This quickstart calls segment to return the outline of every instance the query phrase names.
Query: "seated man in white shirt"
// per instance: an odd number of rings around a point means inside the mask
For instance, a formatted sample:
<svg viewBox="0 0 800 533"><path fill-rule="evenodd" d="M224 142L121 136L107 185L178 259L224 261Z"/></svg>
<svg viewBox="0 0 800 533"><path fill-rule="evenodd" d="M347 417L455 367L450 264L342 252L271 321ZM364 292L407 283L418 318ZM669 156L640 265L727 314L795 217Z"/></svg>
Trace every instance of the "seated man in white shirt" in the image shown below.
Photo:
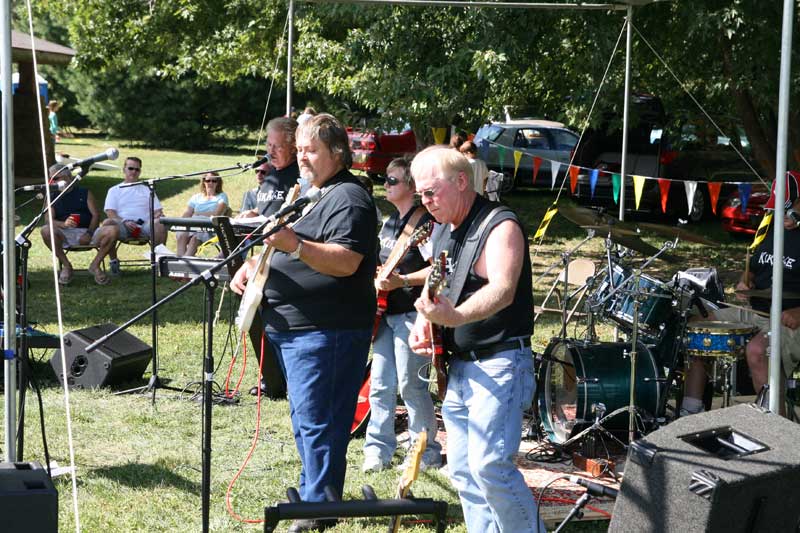
<svg viewBox="0 0 800 533"><path fill-rule="evenodd" d="M141 171L142 163L138 157L127 157L123 169L124 177L123 184L119 184L108 190L104 207L107 216L94 235L93 241L98 247L98 253L87 269L92 273L97 284L104 285L110 281L100 267L107 254L111 256L110 267L112 274L119 274L119 262L113 255L117 241L141 237L152 239L156 245L165 243L166 237L166 228L157 221L163 214L162 207L156 195L154 202L154 214L155 228L150 229L150 193L148 188L144 186L120 187L124 184L138 182Z"/></svg>

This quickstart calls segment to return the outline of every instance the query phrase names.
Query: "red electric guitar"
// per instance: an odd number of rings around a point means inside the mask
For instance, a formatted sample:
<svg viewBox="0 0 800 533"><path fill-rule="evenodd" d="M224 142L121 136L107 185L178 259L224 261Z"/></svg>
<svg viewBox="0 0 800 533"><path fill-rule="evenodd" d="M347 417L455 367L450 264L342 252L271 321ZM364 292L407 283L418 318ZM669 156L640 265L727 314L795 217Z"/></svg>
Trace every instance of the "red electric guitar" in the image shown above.
<svg viewBox="0 0 800 533"><path fill-rule="evenodd" d="M431 341L432 357L432 365L436 372L437 394L439 400L443 400L446 392L447 384L447 373L444 358L444 350L442 338L441 327L429 322L429 333ZM425 287L428 299L435 302L438 296L446 285L446 277L447 251L443 251L436 260L427 279Z"/></svg>
<svg viewBox="0 0 800 533"><path fill-rule="evenodd" d="M401 247L393 249L386 261L381 267L376 277L376 280L386 280L397 267L411 247L421 245L429 239L433 229L433 221L427 221L415 230ZM373 342L377 333L380 321L388 306L388 296L391 291L385 290L378 290L377 297L377 307L372 336Z"/></svg>

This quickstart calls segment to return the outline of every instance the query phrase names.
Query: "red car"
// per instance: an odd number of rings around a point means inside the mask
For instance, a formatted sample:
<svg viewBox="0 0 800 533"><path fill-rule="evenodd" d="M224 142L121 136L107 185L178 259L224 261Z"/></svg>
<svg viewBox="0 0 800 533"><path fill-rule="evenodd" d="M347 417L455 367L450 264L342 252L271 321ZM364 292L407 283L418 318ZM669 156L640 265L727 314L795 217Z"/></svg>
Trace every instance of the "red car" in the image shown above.
<svg viewBox="0 0 800 533"><path fill-rule="evenodd" d="M721 210L721 214L723 229L728 232L734 233L754 235L765 213L764 205L766 204L770 194L768 190L762 186L754 184L753 190L746 205L746 210L742 211L741 201L738 190L731 195L725 202Z"/></svg>
<svg viewBox="0 0 800 533"><path fill-rule="evenodd" d="M409 129L402 132L385 132L367 131L363 132L348 128L348 135L353 156L353 169L364 171L370 178L374 179L385 174L388 164L395 158L407 156L412 157L417 151L416 137L413 130Z"/></svg>

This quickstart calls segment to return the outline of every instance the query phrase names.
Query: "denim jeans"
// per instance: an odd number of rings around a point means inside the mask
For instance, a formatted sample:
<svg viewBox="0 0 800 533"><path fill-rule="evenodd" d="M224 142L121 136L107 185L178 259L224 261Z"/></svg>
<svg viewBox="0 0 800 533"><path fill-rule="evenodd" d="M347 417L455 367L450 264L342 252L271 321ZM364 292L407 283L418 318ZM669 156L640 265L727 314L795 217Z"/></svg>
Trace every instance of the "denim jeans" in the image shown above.
<svg viewBox="0 0 800 533"><path fill-rule="evenodd" d="M520 445L522 430L522 412L531 405L535 386L531 348L520 347L505 351L475 362L451 358L448 387L442 410L448 437L448 463L451 480L459 493L468 533L523 533L545 531L544 524L538 520L535 502L531 492L513 461Z"/></svg>
<svg viewBox="0 0 800 533"><path fill-rule="evenodd" d="M294 437L302 465L298 489L302 500L314 502L325 501L324 487L329 484L342 495L346 469L346 455L359 389L362 384L370 344L371 330L323 330L292 332L266 332L275 350L286 379Z"/></svg>
<svg viewBox="0 0 800 533"><path fill-rule="evenodd" d="M419 378L419 371L425 364L430 363L430 358L418 355L408 347L408 336L416 318L416 311L383 316L373 346L373 356L371 369L370 402L371 411L364 448L365 457L376 457L385 464L390 463L397 444L394 425L398 389L408 411L409 431L413 443L421 429L426 428L428 432L427 445L423 457L425 464L438 466L441 462L441 445L436 441L437 427L433 403L427 383Z"/></svg>

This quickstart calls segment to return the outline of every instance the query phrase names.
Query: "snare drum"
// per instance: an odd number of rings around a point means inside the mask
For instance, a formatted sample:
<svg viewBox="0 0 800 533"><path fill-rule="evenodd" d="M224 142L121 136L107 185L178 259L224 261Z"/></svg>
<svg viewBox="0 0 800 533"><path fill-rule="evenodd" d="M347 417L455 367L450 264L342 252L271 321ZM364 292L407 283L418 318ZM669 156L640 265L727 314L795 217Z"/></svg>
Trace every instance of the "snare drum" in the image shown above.
<svg viewBox="0 0 800 533"><path fill-rule="evenodd" d="M628 405L630 398L630 343L586 343L582 341L555 339L545 350L543 366L540 372L540 390L539 405L544 427L551 442L562 443L593 423L595 407L601 403L605 405L607 415L620 408ZM635 406L653 417L661 416L662 400L666 386L662 368L649 348L638 342L635 387ZM627 434L629 419L627 412L609 418L602 424L607 430L619 433L622 438Z"/></svg>
<svg viewBox="0 0 800 533"><path fill-rule="evenodd" d="M747 343L755 334L759 328L745 323L714 321L691 322L687 325L686 340L686 350L689 355L699 357L717 357L728 356L737 357L744 353L744 349Z"/></svg>

